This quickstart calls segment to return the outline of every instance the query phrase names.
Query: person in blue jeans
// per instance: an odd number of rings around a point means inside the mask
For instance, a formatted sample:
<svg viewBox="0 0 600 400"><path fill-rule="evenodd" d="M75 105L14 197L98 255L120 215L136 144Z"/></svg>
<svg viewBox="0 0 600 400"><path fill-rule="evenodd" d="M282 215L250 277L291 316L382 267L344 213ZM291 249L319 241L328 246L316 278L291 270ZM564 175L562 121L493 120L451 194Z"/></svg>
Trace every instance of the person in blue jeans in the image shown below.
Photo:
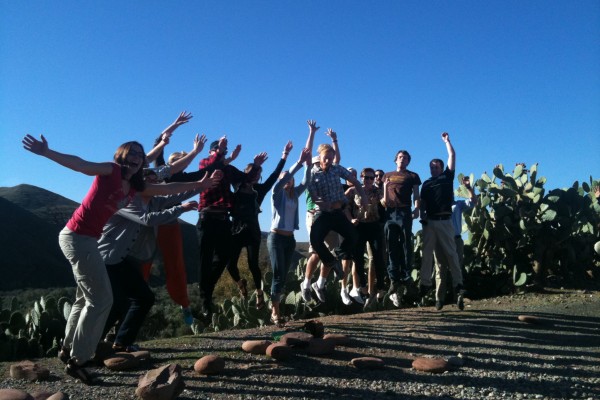
<svg viewBox="0 0 600 400"><path fill-rule="evenodd" d="M267 246L273 271L271 294L272 309L271 322L278 326L283 326L279 305L284 295L285 281L291 262L296 243L294 236L294 231L299 229L299 214L298 210L299 198L304 191L310 179L310 163L311 157L310 150L304 148L299 159L288 171L282 172L274 186L271 197L272 213L271 229L267 241ZM299 186L294 186L294 175L304 163L306 164L304 178Z"/></svg>
<svg viewBox="0 0 600 400"><path fill-rule="evenodd" d="M390 281L390 287L388 292L393 303L396 307L400 307L400 296L398 292L402 284L410 283L413 253L412 220L419 218L420 201L419 188L421 181L419 175L407 169L411 159L410 154L405 150L401 150L396 153L395 162L397 167L395 171L386 173L383 178L384 192L381 204L385 207L385 220L384 231L387 248L388 262L388 274ZM410 209L414 202L414 209Z"/></svg>

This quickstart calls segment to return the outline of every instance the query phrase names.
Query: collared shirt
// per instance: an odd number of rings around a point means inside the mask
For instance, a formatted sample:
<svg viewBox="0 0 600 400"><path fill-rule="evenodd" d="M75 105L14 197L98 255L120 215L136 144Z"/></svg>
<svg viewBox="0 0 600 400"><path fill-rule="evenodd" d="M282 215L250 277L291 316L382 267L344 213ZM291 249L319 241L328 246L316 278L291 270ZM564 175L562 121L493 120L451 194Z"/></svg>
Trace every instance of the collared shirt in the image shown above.
<svg viewBox="0 0 600 400"><path fill-rule="evenodd" d="M354 175L345 168L334 164L329 167L327 171L322 170L320 166L318 165L313 166L311 173L311 181L308 188L309 191L313 200L331 202L329 203L339 202L346 203L347 201L341 182L341 178L345 180L350 178Z"/></svg>

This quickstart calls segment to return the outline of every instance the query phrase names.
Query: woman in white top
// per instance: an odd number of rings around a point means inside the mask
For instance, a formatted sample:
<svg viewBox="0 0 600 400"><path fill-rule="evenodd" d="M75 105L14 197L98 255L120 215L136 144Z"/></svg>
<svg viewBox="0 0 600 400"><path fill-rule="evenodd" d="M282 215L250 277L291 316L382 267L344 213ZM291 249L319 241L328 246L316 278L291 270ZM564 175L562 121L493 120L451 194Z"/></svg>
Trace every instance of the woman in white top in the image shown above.
<svg viewBox="0 0 600 400"><path fill-rule="evenodd" d="M271 291L272 311L271 320L275 325L282 326L283 322L280 313L280 303L284 295L285 281L295 247L294 230L299 229L298 199L305 189L310 179L310 170L309 165L311 157L309 149L304 148L299 159L288 171L282 172L274 186L271 199L272 209L272 217L271 230L268 237L267 246L273 271L273 278ZM293 175L299 170L303 163L306 163L304 178L300 185L294 187L294 180Z"/></svg>

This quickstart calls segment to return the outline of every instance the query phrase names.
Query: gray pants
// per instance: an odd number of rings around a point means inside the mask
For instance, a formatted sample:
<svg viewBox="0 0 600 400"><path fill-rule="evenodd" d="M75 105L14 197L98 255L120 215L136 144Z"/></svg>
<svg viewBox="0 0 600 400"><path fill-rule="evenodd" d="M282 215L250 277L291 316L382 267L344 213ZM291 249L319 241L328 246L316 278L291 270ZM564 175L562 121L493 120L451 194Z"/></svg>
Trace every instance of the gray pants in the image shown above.
<svg viewBox="0 0 600 400"><path fill-rule="evenodd" d="M64 346L71 348L71 356L75 358L77 363L81 364L91 359L101 338L103 330L113 302L113 296L110 282L104 262L99 252L96 238L77 234L65 227L59 234L59 244L63 253L72 266L73 272L77 287L76 292L76 298L67 321L65 335Z"/></svg>

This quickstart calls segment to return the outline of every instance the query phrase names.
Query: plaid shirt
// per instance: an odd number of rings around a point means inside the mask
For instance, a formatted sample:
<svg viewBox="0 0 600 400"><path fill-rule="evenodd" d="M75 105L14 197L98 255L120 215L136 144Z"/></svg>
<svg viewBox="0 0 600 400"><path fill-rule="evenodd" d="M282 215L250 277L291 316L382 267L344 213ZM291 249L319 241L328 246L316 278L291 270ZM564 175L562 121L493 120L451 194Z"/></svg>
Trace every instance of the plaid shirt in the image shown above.
<svg viewBox="0 0 600 400"><path fill-rule="evenodd" d="M217 186L207 190L203 191L200 195L198 210L200 211L207 207L221 208L225 210L230 210L233 206L233 194L231 191L231 185L238 184L252 180L259 172L258 168L253 167L249 173L247 174L230 165L225 165L223 161L224 157L215 152L208 157L201 160L199 164L199 169L204 169L209 173L215 170L221 170L223 173L223 177Z"/></svg>
<svg viewBox="0 0 600 400"><path fill-rule="evenodd" d="M323 171L319 165L315 165L311 170L312 178L308 188L311 195L312 199L330 202L341 202L346 203L347 201L340 179L347 179L353 176L345 167L337 165L331 165L327 171Z"/></svg>

